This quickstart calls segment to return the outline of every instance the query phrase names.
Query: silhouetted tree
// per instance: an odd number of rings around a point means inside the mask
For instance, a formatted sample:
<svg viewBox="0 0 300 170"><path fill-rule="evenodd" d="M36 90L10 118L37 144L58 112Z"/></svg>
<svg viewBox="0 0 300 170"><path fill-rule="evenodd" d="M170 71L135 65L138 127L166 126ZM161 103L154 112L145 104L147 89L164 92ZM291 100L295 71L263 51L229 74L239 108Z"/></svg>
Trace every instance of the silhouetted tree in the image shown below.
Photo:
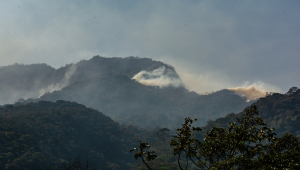
<svg viewBox="0 0 300 170"><path fill-rule="evenodd" d="M268 128L261 117L258 117L258 112L257 107L254 105L249 108L247 108L241 118L238 118L236 123L229 123L228 127L224 128L214 127L206 132L207 134L203 141L201 141L194 137L194 132L200 132L202 128L196 127L192 127L192 123L197 120L189 118L185 118L185 121L181 128L178 129L176 134L171 141L170 145L174 147L173 152L177 157L178 166L181 170L190 168L205 169L286 169L300 169L300 144L298 138L289 133L286 134L279 138L275 137L274 129ZM135 156L136 159L144 156ZM156 157L152 157L149 161L153 160ZM150 145L146 145L149 149Z"/></svg>

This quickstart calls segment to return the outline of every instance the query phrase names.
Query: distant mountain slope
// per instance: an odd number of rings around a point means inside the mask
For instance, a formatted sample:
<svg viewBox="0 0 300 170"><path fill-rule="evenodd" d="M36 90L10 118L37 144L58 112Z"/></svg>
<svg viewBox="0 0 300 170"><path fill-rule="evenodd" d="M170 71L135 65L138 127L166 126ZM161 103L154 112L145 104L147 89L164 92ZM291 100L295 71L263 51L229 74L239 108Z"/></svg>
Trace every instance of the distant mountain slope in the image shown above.
<svg viewBox="0 0 300 170"><path fill-rule="evenodd" d="M55 80L51 79L53 73L55 69L45 64L41 64L23 65L16 64L10 66L0 67L0 104L4 104L13 103L19 99L23 97L29 98L38 97L40 92L36 89L46 88L49 84Z"/></svg>
<svg viewBox="0 0 300 170"><path fill-rule="evenodd" d="M161 67L166 67L165 72L167 71L171 72L173 77L180 79L173 67L161 62L146 58L129 57L125 58L108 58L96 56L89 60L83 60L75 64L70 64L60 68L55 69L45 64L36 64L26 65L18 64L7 66L0 66L0 104L11 104L22 98L37 98L46 92L51 92L56 90L60 90L64 87L74 83L84 81L92 78L98 75L125 75L131 78L132 77L143 70L152 71Z"/></svg>
<svg viewBox="0 0 300 170"><path fill-rule="evenodd" d="M180 124L184 117L189 116L197 117L199 120L197 125L205 125L208 120L213 120L225 115L229 112L238 112L250 104L245 101L245 99L228 90L224 90L208 95L199 95L193 92L190 92L184 88L177 88L169 87L161 88L150 86L145 86L133 80L126 76L101 75L91 79L76 83L64 88L60 91L55 91L41 96L40 100L44 100L55 101L60 99L78 102L90 107L97 108L107 115L111 117L115 120L122 123L139 125L140 126L149 126L153 127L157 125L164 126L171 128L175 128Z"/></svg>
<svg viewBox="0 0 300 170"><path fill-rule="evenodd" d="M168 70L174 71L173 72L173 76L179 78L174 68L173 67L162 62L153 60L149 58L128 57L124 58L120 58L116 57L112 58L107 58L98 56L94 56L92 59L88 60L83 60L77 63L76 66L76 71L73 75L71 79L71 83L76 82L83 80L92 78L100 74L117 75L125 75L131 78L136 74L143 70L150 71L152 71L156 69L164 66Z"/></svg>
<svg viewBox="0 0 300 170"><path fill-rule="evenodd" d="M205 125L207 121L216 119L230 112L238 112L251 103L246 101L246 99L228 90L223 90L207 95L200 95L194 92L190 92L184 88L180 78L173 67L164 63L150 59L133 57L121 58L107 58L96 56L89 60L83 60L75 64L67 65L58 69L54 69L44 64L23 66L19 65L9 66L0 68L0 72L3 72L2 77L6 77L7 81L0 83L0 88L5 89L0 91L0 97L3 104L12 103L22 97L40 98L36 100L29 99L28 101L48 100L51 101L61 100L74 101L99 110L116 120L123 123L128 123L143 126L149 126L153 127L157 125L173 128L178 126L182 119L187 116L193 116L199 119L198 125Z"/></svg>
<svg viewBox="0 0 300 170"><path fill-rule="evenodd" d="M264 119L268 126L276 129L275 132L279 135L289 132L295 135L300 136L300 90L296 87L292 87L286 94L282 94L276 93L268 95L264 98L260 98L256 103L252 103L257 106L261 117ZM220 118L214 121L210 121L203 129L209 129L213 126L227 126L229 122L234 122L237 117L241 116L243 112L236 114L232 113L227 115L223 118Z"/></svg>
<svg viewBox="0 0 300 170"><path fill-rule="evenodd" d="M16 170L23 169L44 169L51 164L59 164L71 160L78 156L83 160L87 157L90 163L96 164L99 169L114 169L112 167L122 167L122 169L130 169L130 163L133 163L132 155L128 152L131 146L138 145L138 130L132 127L122 128L110 118L95 110L86 108L85 106L72 102L60 101L54 103L44 101L16 106L10 105L0 108L0 169Z"/></svg>

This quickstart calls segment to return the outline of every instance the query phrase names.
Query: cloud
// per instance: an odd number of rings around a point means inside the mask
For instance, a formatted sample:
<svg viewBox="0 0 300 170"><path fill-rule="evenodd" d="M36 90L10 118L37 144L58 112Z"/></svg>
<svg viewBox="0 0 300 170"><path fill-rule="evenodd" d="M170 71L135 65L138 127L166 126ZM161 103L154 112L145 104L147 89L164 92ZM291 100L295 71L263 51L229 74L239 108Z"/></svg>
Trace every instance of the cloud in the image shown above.
<svg viewBox="0 0 300 170"><path fill-rule="evenodd" d="M174 75L174 72L168 69L167 69L163 66L159 68L152 71L142 71L133 76L132 80L133 79L142 84L148 86L159 86L160 88L170 86L174 87L178 87L183 86L181 79L177 77L171 76Z"/></svg>
<svg viewBox="0 0 300 170"><path fill-rule="evenodd" d="M69 85L71 76L73 75L77 68L77 65L72 65L69 69L65 74L63 79L59 82L55 84L52 84L45 88L42 88L39 93L39 97L40 97L46 93L51 93L51 92L60 90L65 87Z"/></svg>
<svg viewBox="0 0 300 170"><path fill-rule="evenodd" d="M250 85L249 84L247 81L242 87L228 88L228 90L232 91L242 96L246 97L246 98L248 101L255 100L259 98L264 97L266 96L266 92L279 92L279 88L276 87L262 82L257 82Z"/></svg>

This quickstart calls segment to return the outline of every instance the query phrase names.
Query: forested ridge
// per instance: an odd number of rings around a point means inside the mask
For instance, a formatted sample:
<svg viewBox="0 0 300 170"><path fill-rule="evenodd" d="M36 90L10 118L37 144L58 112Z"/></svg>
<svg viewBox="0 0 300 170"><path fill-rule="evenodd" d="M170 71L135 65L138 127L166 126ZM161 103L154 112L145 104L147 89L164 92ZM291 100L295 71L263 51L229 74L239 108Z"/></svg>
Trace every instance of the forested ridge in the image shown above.
<svg viewBox="0 0 300 170"><path fill-rule="evenodd" d="M55 102L41 101L34 103L17 103L13 105L5 105L0 107L0 129L1 151L0 160L2 169L22 169L26 168L33 169L42 169L54 165L58 167L71 161L78 156L83 160L86 158L98 168L105 169L130 169L135 167L133 155L129 153L130 148L138 145L138 141L148 141L159 156L151 165L162 167L176 168L177 164L168 143L170 139L169 134L174 134L174 131L158 131L158 129L152 131L132 126L121 126L110 118L96 110L77 103L59 100ZM280 136L287 132L291 132L295 135L299 135L299 106L300 90L294 88L285 94L273 94L259 100L255 104L260 112L260 116L264 119L268 126L276 129L277 136ZM236 114L232 113L215 121L209 121L208 123L197 136L202 139L212 127L224 127L228 125L228 122L235 122L236 118L240 118L243 112ZM176 125L179 127L180 123Z"/></svg>
<svg viewBox="0 0 300 170"><path fill-rule="evenodd" d="M59 90L64 87L74 83L84 81L100 75L125 75L131 78L140 71L145 70L150 71L163 66L173 71L172 77L178 77L173 67L162 62L146 58L131 57L121 58L116 57L110 58L95 56L89 60L82 60L77 63L72 63L56 69L46 64L33 64L27 65L21 64L17 64L5 66L0 66L0 104L11 104L22 98L37 98L45 92L48 92L52 90Z"/></svg>
<svg viewBox="0 0 300 170"><path fill-rule="evenodd" d="M270 127L274 128L276 133L279 135L289 132L295 135L300 136L300 90L296 87L292 87L287 93L283 94L278 93L270 94L265 97L261 98L253 104L257 106L260 115ZM228 122L232 122L242 115L244 113L242 112L235 114L236 113L231 113L222 118L220 118L214 121L209 121L207 125L202 129L209 129L214 126L217 127L222 127L227 126Z"/></svg>
<svg viewBox="0 0 300 170"><path fill-rule="evenodd" d="M189 91L183 85L175 86L169 85L163 87L143 84L131 78L139 72L153 73L162 67L163 73L144 76L145 80L167 77L181 81L173 66L151 59L134 57L122 58L107 58L96 56L89 60L85 60L56 69L44 64L23 65L17 64L0 68L0 102L4 105L0 107L0 169L58 169L78 158L83 161L87 160L99 169L143 169L142 165L138 167L129 151L131 147L138 146L139 141L148 141L159 156L149 164L162 169L176 169L177 165L169 141L171 136L177 133L175 129L182 125L183 120L193 120L185 117L195 118L199 120L193 122L193 126L202 126L202 131L192 134L201 141L208 135L208 130L227 127L229 122L234 122L245 114L244 108L249 108L255 105L261 117L270 128L274 128L278 137L282 136L288 132L300 137L300 90L296 87L291 88L286 94L270 93L266 96L255 101L246 102L246 98L226 89L204 95ZM20 95L25 97L20 99Z"/></svg>
<svg viewBox="0 0 300 170"><path fill-rule="evenodd" d="M133 144L137 144L141 137L140 130L132 126L121 127L118 123L114 121L100 112L93 109L87 108L83 105L78 104L74 102L61 101L51 102L41 101L37 103L31 103L23 105L6 105L0 109L0 139L1 143L0 148L0 169L8 169L12 170L23 169L44 169L53 165L58 167L65 163L74 159L78 156L84 161L86 157L96 167L103 169L130 169L135 161L131 159L128 153L130 148Z"/></svg>
<svg viewBox="0 0 300 170"><path fill-rule="evenodd" d="M17 64L0 68L0 103L5 104L19 102L35 102L43 100L50 101L64 100L76 102L99 110L120 123L136 125L150 128L157 125L175 129L177 126L187 115L200 118L196 125L202 126L209 120L214 120L231 112L240 112L254 101L247 102L245 97L238 95L231 91L226 89L204 95L201 95L186 89L183 84L180 84L181 80L174 67L162 62L146 58L131 57L123 58L108 58L95 56L89 60L84 60L55 69L45 64L39 64L25 65ZM144 80L161 81L171 81L169 85L161 87L145 85L131 78L141 72L153 73L154 76L144 75ZM172 80L176 80L176 86L172 86ZM158 69L162 70L158 73L154 71Z"/></svg>
<svg viewBox="0 0 300 170"><path fill-rule="evenodd" d="M197 168L204 169L298 169L300 165L300 144L299 137L300 125L299 121L300 97L300 91L297 87L293 87L285 94L274 93L260 99L252 105L248 107L242 112L237 114L233 113L229 114L223 118L220 118L215 121L209 121L207 125L201 128L192 125L196 120L189 117L185 118L185 123L180 125L183 127L177 129L176 133L164 129L160 135L164 139L164 143L148 143L145 140L130 151L136 151L134 157L143 159L144 163L135 169L197 169ZM174 146L170 148L169 144Z"/></svg>
<svg viewBox="0 0 300 170"><path fill-rule="evenodd" d="M150 127L157 125L175 129L182 119L187 115L200 118L199 119L198 125L205 125L208 120L214 120L231 112L240 112L252 102L246 102L246 100L233 92L227 90L223 90L207 95L200 95L189 91L184 88L180 88L168 87L160 88L149 86L145 86L136 82L125 76L102 76L87 81L75 83L59 91L57 91L43 95L39 100L55 101L61 99L61 100L74 101L100 110L120 123L131 124L145 127L149 126Z"/></svg>

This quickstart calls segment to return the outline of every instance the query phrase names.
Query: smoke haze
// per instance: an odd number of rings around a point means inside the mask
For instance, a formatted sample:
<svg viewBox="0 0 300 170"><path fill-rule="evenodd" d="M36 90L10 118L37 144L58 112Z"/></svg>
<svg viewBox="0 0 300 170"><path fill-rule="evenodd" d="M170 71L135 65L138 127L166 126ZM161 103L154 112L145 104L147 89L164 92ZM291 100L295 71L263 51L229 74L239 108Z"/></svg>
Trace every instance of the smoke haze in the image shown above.
<svg viewBox="0 0 300 170"><path fill-rule="evenodd" d="M23 0L7 1L1 0L0 5L0 21L1 25L0 34L0 65L10 65L16 63L30 64L35 63L46 63L56 68L88 58L94 55L113 57L139 56L158 60L165 56L169 56L170 60L178 61L179 65L189 67L190 71L182 70L183 74L202 74L196 79L190 79L199 83L203 86L190 85L193 88L205 92L214 91L230 87L238 87L243 82L248 80L252 82L259 80L275 85L286 91L293 86L299 86L300 82L298 78L300 58L299 45L300 1L278 1L274 2L254 0L250 1L182 1L178 0L154 1L136 1L124 2L88 0L80 3L76 1L51 1ZM221 74L226 76L227 82L217 80L215 74ZM179 67L168 62L177 69Z"/></svg>
<svg viewBox="0 0 300 170"><path fill-rule="evenodd" d="M183 86L181 79L177 77L173 77L170 75L174 74L174 72L170 70L167 70L164 66L162 67L161 67L152 71L142 71L133 76L132 80L133 79L140 83L144 85L151 86L159 86L160 88L170 86L174 87L178 87Z"/></svg>
<svg viewBox="0 0 300 170"><path fill-rule="evenodd" d="M241 87L232 88L228 88L228 90L230 90L242 96L246 97L247 101L250 101L255 100L259 98L264 97L266 96L266 92L278 92L279 90L277 87L266 84L262 82L259 82L248 85L250 83L245 83L245 85Z"/></svg>
<svg viewBox="0 0 300 170"><path fill-rule="evenodd" d="M70 79L72 75L73 75L76 70L77 66L75 65L74 65L69 68L69 69L65 74L63 79L58 83L49 85L48 87L41 89L39 93L39 97L40 97L46 93L50 93L54 91L60 90L65 87L69 85Z"/></svg>

